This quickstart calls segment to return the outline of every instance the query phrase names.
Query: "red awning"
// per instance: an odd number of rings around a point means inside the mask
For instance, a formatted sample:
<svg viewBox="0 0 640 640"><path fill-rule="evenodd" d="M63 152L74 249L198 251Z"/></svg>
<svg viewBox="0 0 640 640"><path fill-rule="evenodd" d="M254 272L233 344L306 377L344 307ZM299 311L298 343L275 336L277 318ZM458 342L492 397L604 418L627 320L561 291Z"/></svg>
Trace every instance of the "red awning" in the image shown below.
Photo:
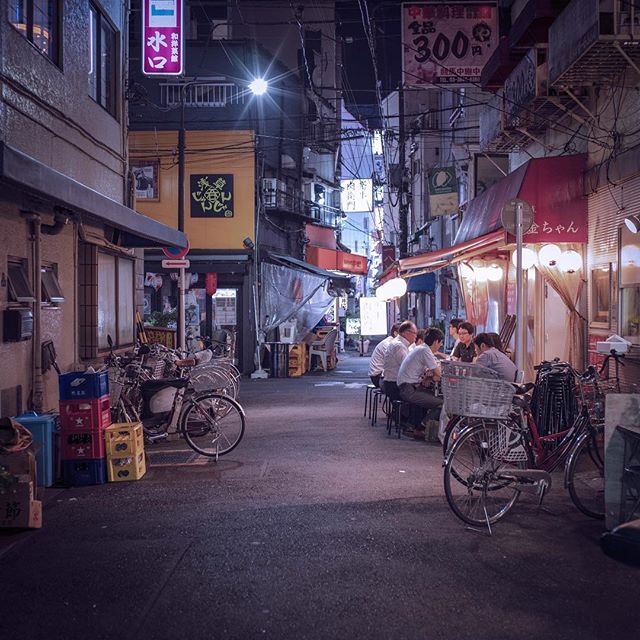
<svg viewBox="0 0 640 640"><path fill-rule="evenodd" d="M400 260L400 269L403 276L409 276L436 270L455 262L501 248L505 245L505 234L503 230L498 230L489 234L440 250L408 257Z"/></svg>
<svg viewBox="0 0 640 640"><path fill-rule="evenodd" d="M583 175L586 155L576 155L532 159L469 202L455 240L456 246L502 228L500 216L503 205L510 199L517 198L527 201L534 209L534 226L524 237L525 243L564 242L587 243L587 200L583 192Z"/></svg>

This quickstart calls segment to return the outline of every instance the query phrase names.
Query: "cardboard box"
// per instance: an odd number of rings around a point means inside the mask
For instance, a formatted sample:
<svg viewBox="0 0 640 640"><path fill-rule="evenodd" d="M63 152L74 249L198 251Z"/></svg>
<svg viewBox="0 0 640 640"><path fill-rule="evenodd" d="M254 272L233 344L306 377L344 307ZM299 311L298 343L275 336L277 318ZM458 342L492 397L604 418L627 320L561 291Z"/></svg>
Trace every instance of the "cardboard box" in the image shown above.
<svg viewBox="0 0 640 640"><path fill-rule="evenodd" d="M10 487L0 490L0 528L41 528L42 524L42 502L33 499L34 491L34 483L21 481Z"/></svg>
<svg viewBox="0 0 640 640"><path fill-rule="evenodd" d="M16 453L0 454L0 466L5 468L10 474L23 481L32 482L34 487L36 486L36 460L35 455L30 449L21 451Z"/></svg>

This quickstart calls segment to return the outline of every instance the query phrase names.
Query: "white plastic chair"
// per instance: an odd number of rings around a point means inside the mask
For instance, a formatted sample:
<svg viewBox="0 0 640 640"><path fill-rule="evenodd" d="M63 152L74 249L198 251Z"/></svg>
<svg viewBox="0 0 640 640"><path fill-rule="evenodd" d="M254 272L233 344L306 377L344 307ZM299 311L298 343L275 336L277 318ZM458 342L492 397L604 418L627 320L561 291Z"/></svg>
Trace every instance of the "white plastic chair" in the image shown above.
<svg viewBox="0 0 640 640"><path fill-rule="evenodd" d="M309 371L311 371L312 363L312 356L315 355L319 356L324 371L327 372L327 356L333 351L336 340L338 336L338 330L334 328L326 334L326 336L321 340L313 342L310 346L309 351Z"/></svg>

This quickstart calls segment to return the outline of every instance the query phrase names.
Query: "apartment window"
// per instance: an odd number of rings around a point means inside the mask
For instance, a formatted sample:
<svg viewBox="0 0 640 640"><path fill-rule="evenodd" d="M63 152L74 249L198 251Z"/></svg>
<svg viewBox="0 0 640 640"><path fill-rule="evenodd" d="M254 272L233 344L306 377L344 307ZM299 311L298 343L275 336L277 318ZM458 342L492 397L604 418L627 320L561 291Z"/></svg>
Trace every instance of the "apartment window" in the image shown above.
<svg viewBox="0 0 640 640"><path fill-rule="evenodd" d="M27 264L25 260L17 258L13 259L9 259L8 266L8 301L19 303L32 303L35 301L33 290L29 281L27 270Z"/></svg>
<svg viewBox="0 0 640 640"><path fill-rule="evenodd" d="M57 276L57 269L56 265L48 265L41 268L41 300L43 303L55 305L64 302L64 297Z"/></svg>
<svg viewBox="0 0 640 640"><path fill-rule="evenodd" d="M8 4L9 18L10 23L42 53L58 65L60 61L60 34L61 12L59 0L9 0Z"/></svg>
<svg viewBox="0 0 640 640"><path fill-rule="evenodd" d="M134 340L135 309L134 300L134 260L102 252L98 252L98 345L99 350L109 348L108 336L110 336L115 346L120 347L133 344Z"/></svg>
<svg viewBox="0 0 640 640"><path fill-rule="evenodd" d="M89 77L89 95L112 115L116 118L117 112L117 77L118 61L117 32L108 20L95 6L91 5L90 9L89 42L90 46Z"/></svg>

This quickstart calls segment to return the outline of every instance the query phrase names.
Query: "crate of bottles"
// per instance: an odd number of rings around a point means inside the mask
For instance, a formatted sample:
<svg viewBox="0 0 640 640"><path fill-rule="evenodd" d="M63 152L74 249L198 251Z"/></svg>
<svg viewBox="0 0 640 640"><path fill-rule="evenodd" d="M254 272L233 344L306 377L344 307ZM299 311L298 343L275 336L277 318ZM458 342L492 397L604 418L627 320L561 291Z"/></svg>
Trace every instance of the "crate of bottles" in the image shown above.
<svg viewBox="0 0 640 640"><path fill-rule="evenodd" d="M102 459L72 460L62 460L62 473L65 484L72 486L83 486L103 484L106 482L106 462L104 458Z"/></svg>
<svg viewBox="0 0 640 640"><path fill-rule="evenodd" d="M59 375L59 399L62 401L79 400L95 400L109 394L108 371L90 373L84 372L75 372Z"/></svg>
<svg viewBox="0 0 640 640"><path fill-rule="evenodd" d="M107 455L113 457L125 457L131 455L136 455L144 451L144 445L143 428L141 422L133 422L129 423L117 423L113 424L105 430L104 435Z"/></svg>
<svg viewBox="0 0 640 640"><path fill-rule="evenodd" d="M146 474L146 464L144 452L141 452L127 456L107 457L107 474L109 482L115 482L139 480Z"/></svg>
<svg viewBox="0 0 640 640"><path fill-rule="evenodd" d="M66 400L60 401L60 424L63 431L101 431L111 424L111 412L109 395L98 399L86 400Z"/></svg>
<svg viewBox="0 0 640 640"><path fill-rule="evenodd" d="M105 442L101 431L86 431L62 430L60 434L61 459L65 461L69 460L88 459L99 459L105 457Z"/></svg>

